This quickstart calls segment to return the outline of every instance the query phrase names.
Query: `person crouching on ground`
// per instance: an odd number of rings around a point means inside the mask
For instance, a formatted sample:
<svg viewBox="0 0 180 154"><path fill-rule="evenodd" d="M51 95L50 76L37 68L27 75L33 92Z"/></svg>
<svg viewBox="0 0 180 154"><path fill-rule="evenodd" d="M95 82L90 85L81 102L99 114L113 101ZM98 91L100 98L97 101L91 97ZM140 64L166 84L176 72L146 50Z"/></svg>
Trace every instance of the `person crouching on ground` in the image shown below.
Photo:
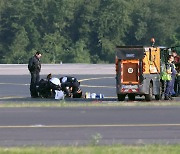
<svg viewBox="0 0 180 154"><path fill-rule="evenodd" d="M74 77L69 76L65 76L60 78L61 86L61 87L64 92L66 96L67 97L80 98L82 96L82 92L80 88L79 89L80 83L81 82L77 82L79 81Z"/></svg>

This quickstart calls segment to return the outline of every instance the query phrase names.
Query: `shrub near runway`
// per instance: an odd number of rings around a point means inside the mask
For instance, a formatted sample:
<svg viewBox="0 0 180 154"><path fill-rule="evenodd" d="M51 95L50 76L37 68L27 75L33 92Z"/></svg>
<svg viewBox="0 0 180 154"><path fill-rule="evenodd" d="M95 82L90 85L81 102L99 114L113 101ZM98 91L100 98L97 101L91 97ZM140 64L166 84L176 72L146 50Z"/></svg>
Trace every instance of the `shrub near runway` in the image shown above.
<svg viewBox="0 0 180 154"><path fill-rule="evenodd" d="M18 154L25 154L23 153L29 154L40 153L47 154L51 153L56 154L85 154L83 153L92 154L120 154L124 153L129 154L138 154L142 153L151 154L157 154L161 153L166 154L172 153L170 154L179 154L180 149L180 145L144 145L136 146L118 145L114 145L110 146L86 146L82 147L81 145L79 148L79 146L51 147L16 147L10 148L4 147L6 148L0 148L0 153L3 154L11 154L9 153Z"/></svg>

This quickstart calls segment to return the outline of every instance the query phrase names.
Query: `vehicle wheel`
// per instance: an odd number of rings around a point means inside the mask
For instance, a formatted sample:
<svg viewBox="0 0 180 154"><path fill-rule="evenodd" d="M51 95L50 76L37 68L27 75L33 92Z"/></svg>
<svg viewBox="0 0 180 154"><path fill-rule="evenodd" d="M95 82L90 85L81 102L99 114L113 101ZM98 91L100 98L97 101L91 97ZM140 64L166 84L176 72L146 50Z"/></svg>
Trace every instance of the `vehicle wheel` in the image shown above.
<svg viewBox="0 0 180 154"><path fill-rule="evenodd" d="M135 99L135 94L128 94L128 98L130 101L134 101Z"/></svg>
<svg viewBox="0 0 180 154"><path fill-rule="evenodd" d="M149 94L145 94L145 100L147 101L151 101L153 97L153 87L151 83L150 82L149 89Z"/></svg>
<svg viewBox="0 0 180 154"><path fill-rule="evenodd" d="M118 101L124 101L125 100L125 96L127 95L124 94L118 94L117 97L118 97Z"/></svg>
<svg viewBox="0 0 180 154"><path fill-rule="evenodd" d="M162 83L160 83L160 85L159 89L160 87L159 91L160 91L158 95L155 95L155 99L157 100L161 100L162 99L163 91Z"/></svg>

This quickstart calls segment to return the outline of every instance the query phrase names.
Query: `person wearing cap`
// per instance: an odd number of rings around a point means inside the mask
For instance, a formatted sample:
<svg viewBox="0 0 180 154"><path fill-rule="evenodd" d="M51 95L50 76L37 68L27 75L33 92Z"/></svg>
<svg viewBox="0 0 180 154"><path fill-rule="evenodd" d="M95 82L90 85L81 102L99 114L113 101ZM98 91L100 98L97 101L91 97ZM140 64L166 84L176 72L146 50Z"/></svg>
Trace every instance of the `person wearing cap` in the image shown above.
<svg viewBox="0 0 180 154"><path fill-rule="evenodd" d="M174 58L174 65L175 63L177 73L176 76L174 85L173 94L172 96L179 96L180 94L180 57L177 53L175 49L174 51L173 49L172 54Z"/></svg>
<svg viewBox="0 0 180 154"><path fill-rule="evenodd" d="M41 56L42 56L40 52L36 52L34 56L29 59L28 68L31 75L30 91L31 97L33 98L38 97L38 93L36 89L36 87L40 79L41 64L40 60Z"/></svg>

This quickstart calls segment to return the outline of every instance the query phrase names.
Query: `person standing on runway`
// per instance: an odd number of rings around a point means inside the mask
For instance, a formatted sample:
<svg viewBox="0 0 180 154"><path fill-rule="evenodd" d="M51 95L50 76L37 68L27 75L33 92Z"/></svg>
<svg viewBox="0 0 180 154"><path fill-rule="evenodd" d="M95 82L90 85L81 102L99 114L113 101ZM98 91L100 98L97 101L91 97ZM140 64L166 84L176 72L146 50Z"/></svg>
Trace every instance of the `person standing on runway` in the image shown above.
<svg viewBox="0 0 180 154"><path fill-rule="evenodd" d="M176 67L177 74L176 74L174 86L173 93L172 92L173 95L172 96L176 97L180 95L180 57L174 49L172 52L172 54L174 58L174 63Z"/></svg>
<svg viewBox="0 0 180 154"><path fill-rule="evenodd" d="M174 88L175 77L177 72L175 68L175 65L173 64L174 58L171 54L170 56L169 54L168 61L166 64L166 70L168 74L169 78L166 82L165 97L164 99L167 100L172 100L172 92Z"/></svg>
<svg viewBox="0 0 180 154"><path fill-rule="evenodd" d="M30 91L31 97L34 98L38 97L38 93L37 92L36 87L40 79L41 64L40 60L41 56L42 56L40 52L36 52L36 54L32 57L29 59L28 68L31 75Z"/></svg>

